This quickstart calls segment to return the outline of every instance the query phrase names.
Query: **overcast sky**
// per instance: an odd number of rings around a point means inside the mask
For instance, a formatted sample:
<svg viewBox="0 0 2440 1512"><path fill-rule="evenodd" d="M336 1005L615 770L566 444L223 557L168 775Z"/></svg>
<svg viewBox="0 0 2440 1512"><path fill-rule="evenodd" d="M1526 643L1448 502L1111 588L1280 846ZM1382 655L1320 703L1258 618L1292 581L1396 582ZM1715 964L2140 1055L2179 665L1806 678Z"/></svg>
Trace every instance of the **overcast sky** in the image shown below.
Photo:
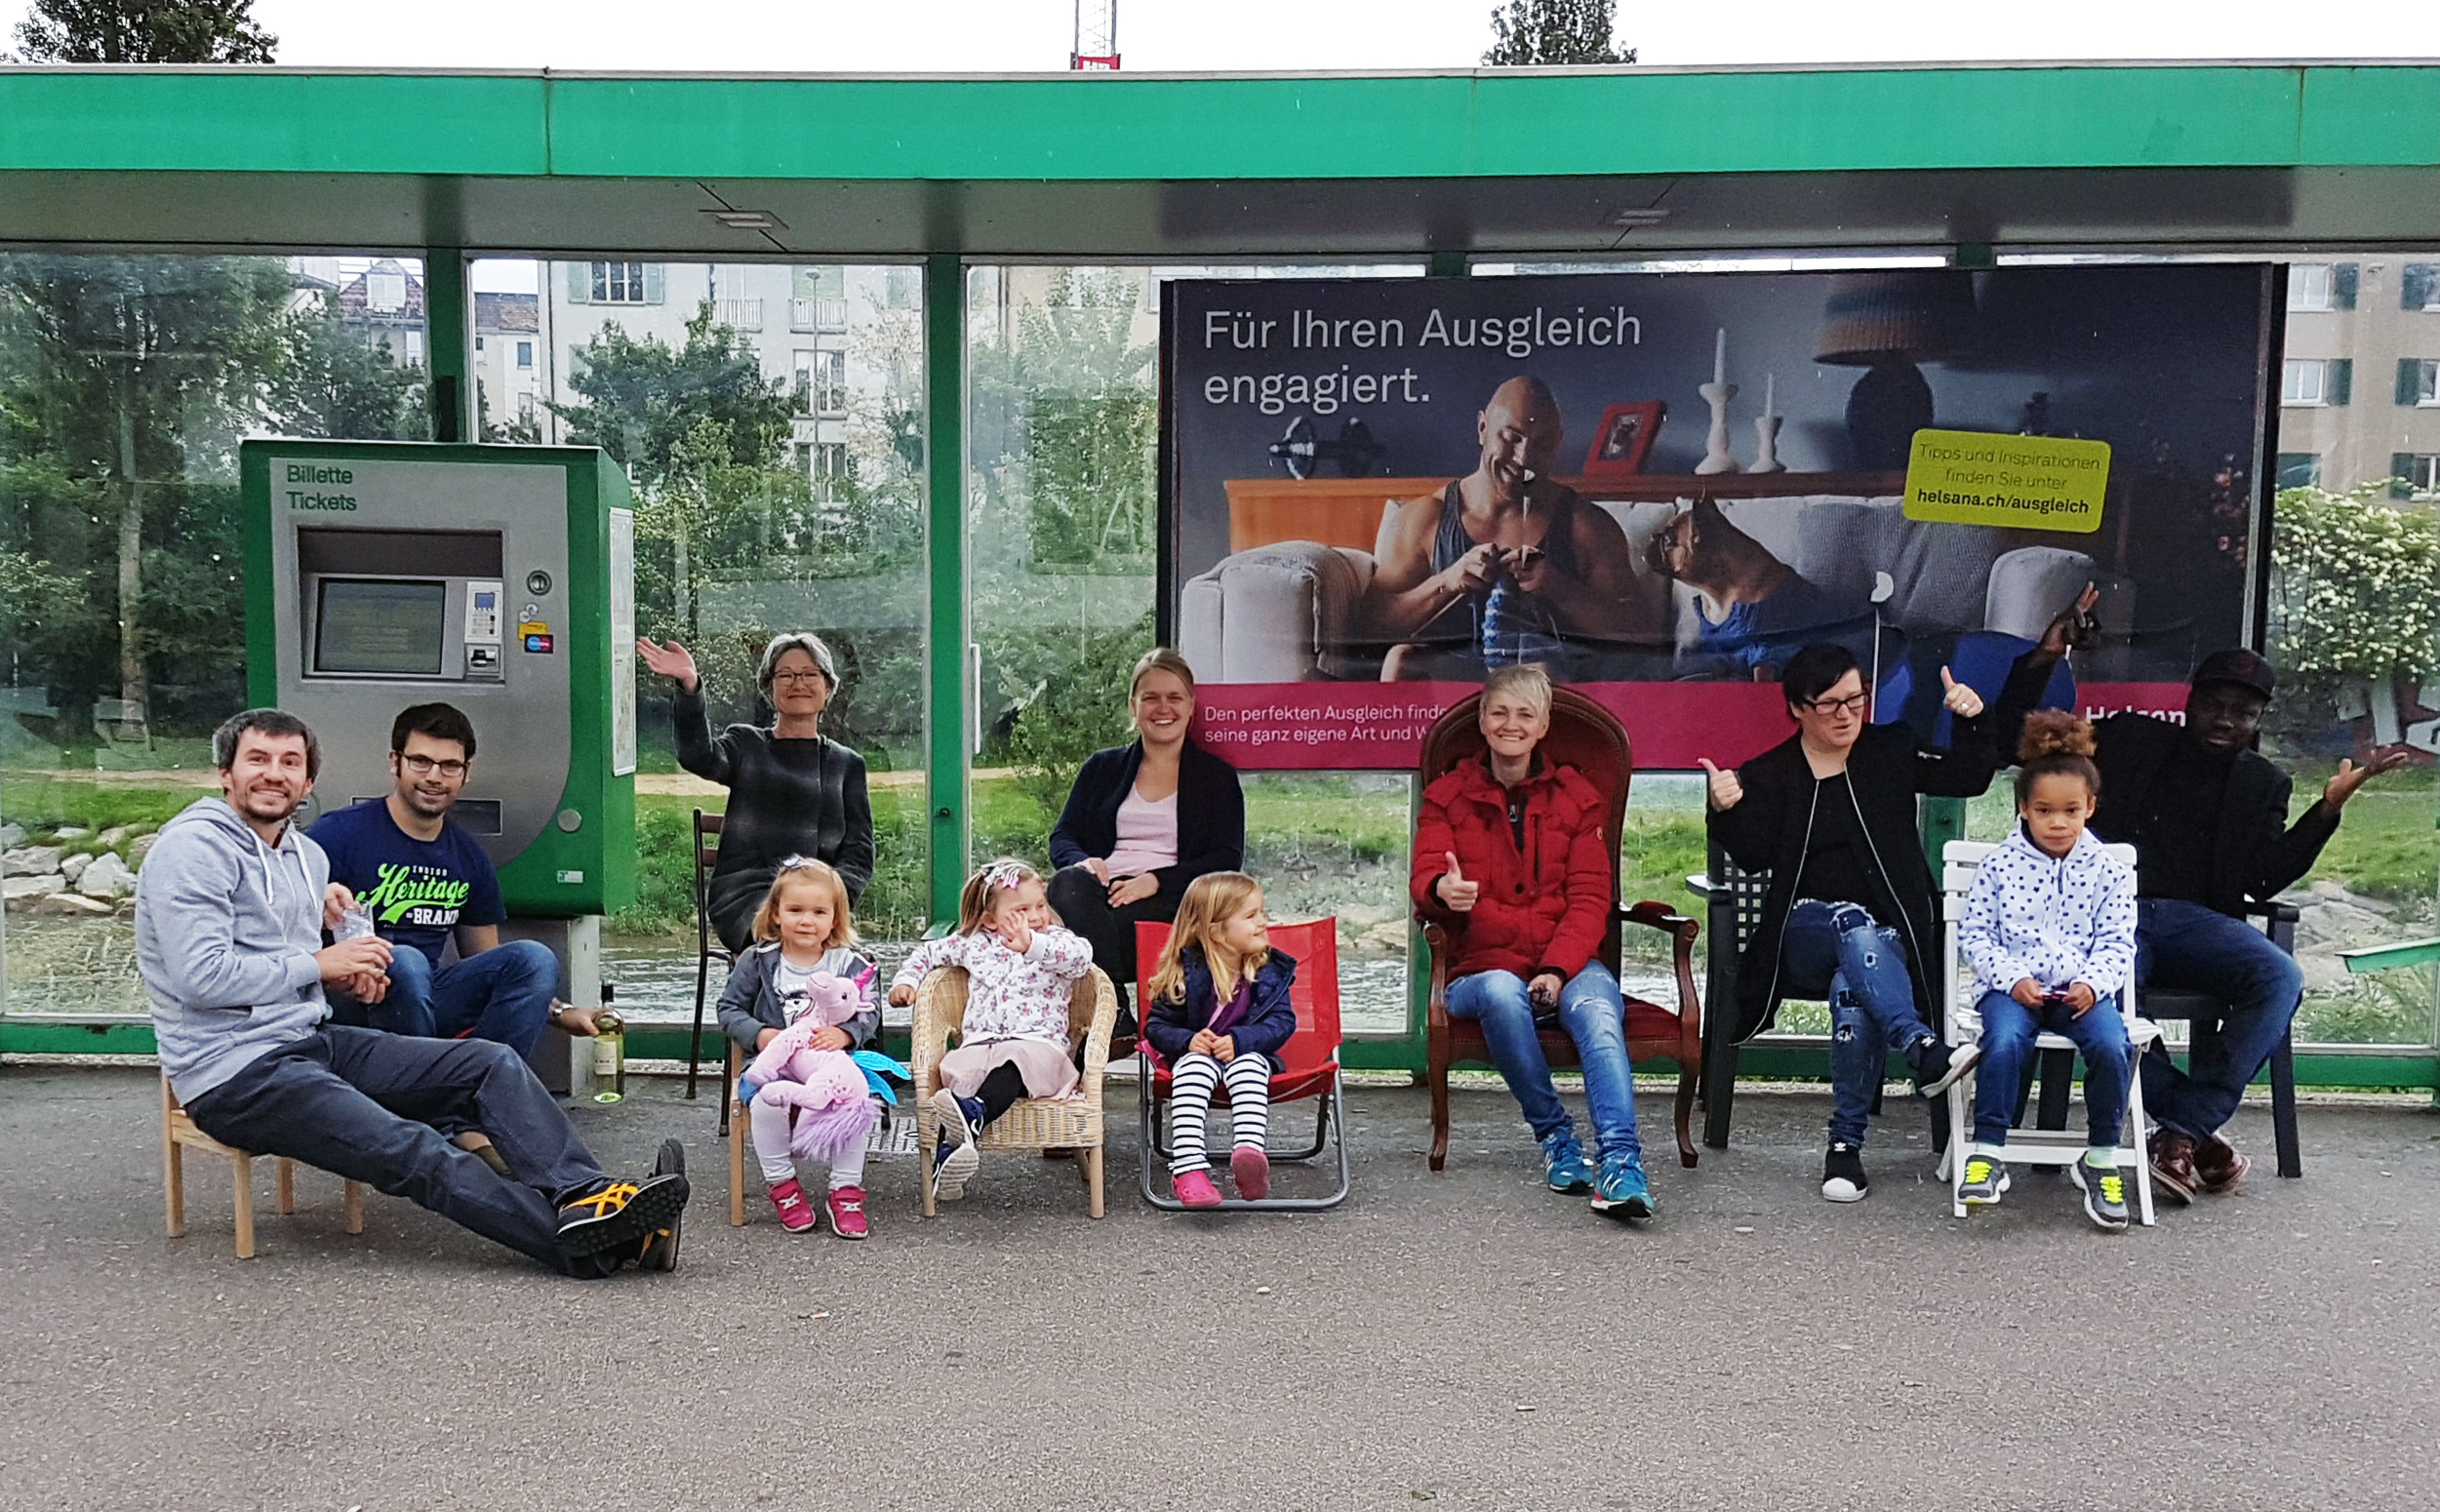
<svg viewBox="0 0 2440 1512"><path fill-rule="evenodd" d="M417 0L409 5L338 4L331 0L256 0L255 16L278 36L281 63L700 71L1018 71L1064 68L1073 29L1074 0L725 0L684 5L662 0ZM2440 5L2431 0L2355 0L2331 12L2291 0L2204 7L2191 0L2052 0L2030 5L1963 5L1951 0L1765 0L1642 8L1628 3L1620 36L1648 65L1950 60L2440 57ZM1118 45L1131 70L1420 68L1473 65L1489 42L1489 0L1122 0ZM0 0L13 31L22 0Z"/></svg>

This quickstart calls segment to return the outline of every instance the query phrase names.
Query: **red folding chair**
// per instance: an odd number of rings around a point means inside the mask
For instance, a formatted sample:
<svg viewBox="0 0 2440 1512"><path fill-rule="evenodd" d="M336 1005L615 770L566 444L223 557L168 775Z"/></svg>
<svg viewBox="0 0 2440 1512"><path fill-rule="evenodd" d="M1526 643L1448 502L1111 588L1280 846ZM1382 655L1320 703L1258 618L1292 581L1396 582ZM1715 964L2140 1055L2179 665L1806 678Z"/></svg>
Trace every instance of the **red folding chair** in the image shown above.
<svg viewBox="0 0 2440 1512"><path fill-rule="evenodd" d="M1318 1101L1317 1123L1311 1146L1295 1152L1270 1151L1273 1162L1308 1162L1335 1148L1338 1168L1338 1187L1323 1197L1225 1198L1220 1210L1319 1211L1343 1203L1351 1185L1339 1051L1341 1042L1336 919L1328 918L1304 923L1270 926L1271 945L1296 959L1298 966L1291 992L1298 1027L1277 1057L1285 1064L1269 1078L1271 1105L1308 1098ZM1140 1184L1144 1199L1157 1208L1182 1212L1182 1206L1155 1184L1167 1174L1170 1151L1167 1108L1172 1083L1169 1067L1146 1037L1139 1046L1148 1071L1140 1099ZM1137 923L1139 975L1136 993L1140 1016L1150 1013L1146 984L1172 931L1168 923ZM1215 1090L1214 1109L1227 1107L1225 1085Z"/></svg>

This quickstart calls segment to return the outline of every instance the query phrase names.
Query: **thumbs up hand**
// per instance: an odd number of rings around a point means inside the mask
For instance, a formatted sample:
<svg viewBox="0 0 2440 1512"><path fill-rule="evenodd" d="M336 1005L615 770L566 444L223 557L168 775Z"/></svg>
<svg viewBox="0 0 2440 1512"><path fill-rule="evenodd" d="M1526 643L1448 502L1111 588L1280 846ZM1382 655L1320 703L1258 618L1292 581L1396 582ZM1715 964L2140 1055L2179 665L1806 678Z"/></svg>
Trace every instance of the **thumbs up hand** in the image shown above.
<svg viewBox="0 0 2440 1512"><path fill-rule="evenodd" d="M1945 666L1940 670L1944 692L1943 700L1947 708L1959 717L1970 719L1977 717L1983 711L1984 703L1981 697L1971 686L1958 683Z"/></svg>
<svg viewBox="0 0 2440 1512"><path fill-rule="evenodd" d="M1735 769L1723 770L1705 757L1698 759L1708 775L1708 797L1711 808L1717 811L1727 811L1737 806L1743 796L1740 782Z"/></svg>
<svg viewBox="0 0 2440 1512"><path fill-rule="evenodd" d="M1435 883L1435 890L1442 903L1454 912L1470 912L1479 898L1480 884L1463 879L1458 856L1452 852L1444 853L1449 868Z"/></svg>

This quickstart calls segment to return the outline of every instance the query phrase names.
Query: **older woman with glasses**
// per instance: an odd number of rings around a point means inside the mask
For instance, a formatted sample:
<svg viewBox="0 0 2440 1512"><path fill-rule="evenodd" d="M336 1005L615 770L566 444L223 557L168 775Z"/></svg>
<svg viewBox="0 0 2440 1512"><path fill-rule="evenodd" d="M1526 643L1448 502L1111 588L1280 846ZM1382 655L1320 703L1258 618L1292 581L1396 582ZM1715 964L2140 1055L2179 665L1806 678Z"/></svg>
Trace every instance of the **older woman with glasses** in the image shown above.
<svg viewBox="0 0 2440 1512"><path fill-rule="evenodd" d="M1821 1191L1830 1202L1857 1202L1869 1191L1860 1156L1870 1108L1891 1050L1902 1053L1923 1097L1938 1097L1975 1063L1979 1047L1945 1048L1936 1030L1941 945L1934 905L1935 884L1917 829L1917 795L1972 797L1985 790L1997 767L1996 726L2014 728L2040 694L2044 679L2020 668L2003 692L1996 720L1974 690L1941 673L1953 735L1947 749L1925 748L1904 724L1869 724L1870 697L1854 654L1842 646L1814 643L1789 657L1780 684L1797 733L1739 769L1723 770L1708 760L1708 831L1741 869L1772 873L1758 925L1740 953L1736 1038L1740 1042L1770 1026L1782 996L1826 997L1831 1007L1833 1105Z"/></svg>
<svg viewBox="0 0 2440 1512"><path fill-rule="evenodd" d="M710 733L696 660L682 644L639 640L637 654L650 670L677 682L673 710L679 761L686 770L730 789L707 902L711 925L732 953L751 944L751 918L785 856L800 855L825 861L844 879L852 904L860 898L872 874L875 852L864 762L858 752L820 734L819 719L838 687L834 659L821 639L808 632L777 635L766 647L758 670L759 690L776 714L772 727L733 724L715 738Z"/></svg>

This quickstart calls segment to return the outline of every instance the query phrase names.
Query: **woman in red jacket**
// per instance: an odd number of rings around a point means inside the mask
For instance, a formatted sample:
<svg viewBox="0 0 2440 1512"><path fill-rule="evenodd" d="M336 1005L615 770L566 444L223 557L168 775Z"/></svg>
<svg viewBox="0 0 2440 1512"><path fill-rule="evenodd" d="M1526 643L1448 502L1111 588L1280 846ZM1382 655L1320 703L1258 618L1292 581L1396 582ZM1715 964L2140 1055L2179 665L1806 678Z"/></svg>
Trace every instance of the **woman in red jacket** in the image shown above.
<svg viewBox="0 0 2440 1512"><path fill-rule="evenodd" d="M1448 931L1455 950L1446 999L1451 1015L1479 1021L1493 1058L1543 1149L1548 1187L1563 1194L1592 1193L1593 1210L1618 1218L1649 1218L1655 1211L1640 1157L1620 987L1596 955L1616 907L1615 880L1601 794L1573 768L1547 766L1538 751L1550 724L1551 683L1540 666L1517 665L1497 670L1484 686L1479 717L1489 755L1438 778L1425 789L1410 888L1420 910ZM1536 1032L1539 1021L1562 1025L1579 1046L1599 1164L1589 1163L1555 1089Z"/></svg>

